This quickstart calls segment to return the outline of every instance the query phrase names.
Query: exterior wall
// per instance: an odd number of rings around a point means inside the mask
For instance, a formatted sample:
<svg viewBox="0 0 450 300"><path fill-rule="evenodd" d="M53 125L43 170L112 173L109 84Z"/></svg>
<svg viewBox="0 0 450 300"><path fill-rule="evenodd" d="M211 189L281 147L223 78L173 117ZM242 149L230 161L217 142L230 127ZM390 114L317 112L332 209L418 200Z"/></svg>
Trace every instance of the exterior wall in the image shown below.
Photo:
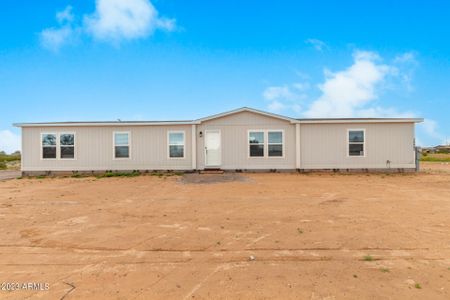
<svg viewBox="0 0 450 300"><path fill-rule="evenodd" d="M295 169L295 125L287 121L249 112L238 113L207 121L197 126L197 169L205 169L205 130L220 130L221 134L222 158L222 163L221 168L225 170L232 170L239 169L243 170L270 169ZM248 152L248 130L259 130L271 129L276 130L280 129L284 131L284 157L265 157L263 158L249 157ZM203 132L203 137L199 136L200 131Z"/></svg>
<svg viewBox="0 0 450 300"><path fill-rule="evenodd" d="M391 161L390 168L415 168L414 131L414 123L366 123L352 124L349 123L345 124L300 124L301 145L300 149L301 163L301 169L385 169L389 168L387 160ZM349 157L347 154L347 129L365 129L365 157Z"/></svg>
<svg viewBox="0 0 450 300"><path fill-rule="evenodd" d="M156 126L84 127L22 127L22 171L58 171L133 170L188 170L192 168L191 138L192 134L191 125L176 125L172 126ZM58 133L61 132L75 132L75 159L71 160L63 159L50 160L41 158L41 133ZM178 131L185 131L185 159L168 159L168 138L167 132L171 130ZM130 131L130 159L113 159L113 131Z"/></svg>
<svg viewBox="0 0 450 300"><path fill-rule="evenodd" d="M241 112L205 121L198 125L166 125L59 127L22 127L22 171L94 171L117 170L188 170L205 168L205 130L221 130L221 170L266 170L270 169L293 170L297 168L296 159L296 125L285 120L246 111ZM359 123L309 124L301 123L299 127L299 145L300 169L383 169L392 168L411 169L415 168L414 136L414 123ZM249 157L248 130L280 130L284 131L283 157ZM41 133L59 133L62 132L75 132L75 159L71 160L58 159L54 160L41 160ZM348 157L347 129L365 129L365 157ZM131 159L113 159L113 131L130 131ZM169 159L168 154L168 131L185 131L185 157L181 159ZM197 154L193 160L192 151ZM195 147L191 147L196 140ZM388 159L391 163L387 164Z"/></svg>

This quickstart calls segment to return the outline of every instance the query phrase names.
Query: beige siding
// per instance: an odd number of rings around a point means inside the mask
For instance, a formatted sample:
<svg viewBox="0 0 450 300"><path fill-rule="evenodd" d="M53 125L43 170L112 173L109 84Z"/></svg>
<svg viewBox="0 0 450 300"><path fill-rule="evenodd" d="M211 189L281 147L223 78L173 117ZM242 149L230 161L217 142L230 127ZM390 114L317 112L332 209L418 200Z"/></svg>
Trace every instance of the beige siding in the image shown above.
<svg viewBox="0 0 450 300"><path fill-rule="evenodd" d="M239 169L295 169L295 125L291 124L287 121L249 112L241 112L235 114L207 121L197 126L197 167L202 170L205 166L204 137L199 137L199 132L207 130L220 130L221 134L222 150L222 163L221 168L230 170ZM283 158L268 157L264 158L250 158L248 155L248 130L257 130L259 129L280 129L284 131L284 139L285 141Z"/></svg>
<svg viewBox="0 0 450 300"><path fill-rule="evenodd" d="M23 141L23 154L22 171L61 171L84 170L180 170L191 169L191 139L192 132L190 125L181 125L177 126L155 126L99 127L27 127L22 129ZM76 158L72 160L41 160L41 147L40 134L46 132L50 133L69 132L76 132ZM113 131L129 131L131 135L131 159L113 160ZM171 130L179 131L185 130L185 159L168 159L168 151L167 132Z"/></svg>
<svg viewBox="0 0 450 300"><path fill-rule="evenodd" d="M221 130L221 168L226 170L281 169L296 169L296 125L284 120L251 112L245 111L205 121L195 127L195 132L192 125L122 126L38 127L26 127L22 129L23 150L22 171L56 171L127 170L184 170L205 168L205 150L204 143L206 130ZM300 138L300 169L342 169L365 168L387 168L389 159L391 168L414 168L414 123L342 123L328 124L299 124ZM249 157L248 130L282 130L284 134L284 157ZM41 133L60 133L73 131L76 135L76 158L72 160L41 160ZM365 157L348 157L347 152L347 129L365 129L366 134ZM131 135L131 159L113 160L113 131L129 131ZM168 159L168 132L172 131L185 131L185 159ZM196 139L196 159L192 160L192 143ZM203 131L203 138L199 135Z"/></svg>
<svg viewBox="0 0 450 300"><path fill-rule="evenodd" d="M363 123L361 124L301 124L301 152L301 169L331 169L335 168L339 169L356 168L388 168L387 160L391 161L390 168L414 168L415 164L414 147L414 123L381 123L373 124ZM347 129L365 129L366 133L366 157L348 157L347 152Z"/></svg>

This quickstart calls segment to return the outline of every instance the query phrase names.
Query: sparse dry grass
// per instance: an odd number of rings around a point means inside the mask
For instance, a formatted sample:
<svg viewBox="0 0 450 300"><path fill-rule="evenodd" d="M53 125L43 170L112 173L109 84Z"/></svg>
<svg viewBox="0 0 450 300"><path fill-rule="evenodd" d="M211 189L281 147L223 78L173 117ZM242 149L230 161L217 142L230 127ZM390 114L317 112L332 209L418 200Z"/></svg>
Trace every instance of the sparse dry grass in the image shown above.
<svg viewBox="0 0 450 300"><path fill-rule="evenodd" d="M421 161L438 162L450 162L450 154L444 153L436 153L432 154L422 155L421 160Z"/></svg>

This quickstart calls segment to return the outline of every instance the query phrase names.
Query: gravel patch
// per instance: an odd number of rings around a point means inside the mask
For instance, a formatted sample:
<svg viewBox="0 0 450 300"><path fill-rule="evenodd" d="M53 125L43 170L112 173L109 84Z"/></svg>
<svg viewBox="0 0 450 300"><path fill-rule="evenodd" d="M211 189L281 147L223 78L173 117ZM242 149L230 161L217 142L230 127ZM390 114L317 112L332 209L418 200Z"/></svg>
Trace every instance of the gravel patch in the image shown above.
<svg viewBox="0 0 450 300"><path fill-rule="evenodd" d="M18 177L21 176L21 171L15 171L17 170L11 171L7 170L9 171L0 171L0 180L4 180L13 179Z"/></svg>
<svg viewBox="0 0 450 300"><path fill-rule="evenodd" d="M178 181L185 184L212 184L216 183L237 182L245 182L250 181L248 177L240 174L234 173L212 174L203 174L194 173L190 174L184 174Z"/></svg>

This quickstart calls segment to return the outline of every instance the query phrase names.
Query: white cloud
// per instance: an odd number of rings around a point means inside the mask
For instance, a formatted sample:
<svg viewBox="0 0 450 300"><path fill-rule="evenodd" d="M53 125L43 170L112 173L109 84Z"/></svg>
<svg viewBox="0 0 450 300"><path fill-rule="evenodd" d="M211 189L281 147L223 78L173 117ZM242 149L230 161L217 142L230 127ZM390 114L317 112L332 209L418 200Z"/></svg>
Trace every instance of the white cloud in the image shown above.
<svg viewBox="0 0 450 300"><path fill-rule="evenodd" d="M326 49L328 49L328 47L326 43L318 39L309 38L304 42L313 46L312 47L316 50L321 52Z"/></svg>
<svg viewBox="0 0 450 300"><path fill-rule="evenodd" d="M292 87L299 91L305 91L309 89L310 89L310 84L307 82L304 82L300 83L294 83L293 82Z"/></svg>
<svg viewBox="0 0 450 300"><path fill-rule="evenodd" d="M163 18L158 18L155 23L157 28L168 31L174 31L176 28L176 19L170 18L172 19L165 18L161 17Z"/></svg>
<svg viewBox="0 0 450 300"><path fill-rule="evenodd" d="M43 47L54 52L58 52L60 48L67 44L73 43L78 36L79 32L79 28L73 28L72 23L74 19L74 15L72 13L72 6L67 6L64 10L56 13L56 18L58 22L59 26L44 29L40 34L40 40L42 47Z"/></svg>
<svg viewBox="0 0 450 300"><path fill-rule="evenodd" d="M69 26L65 26L60 28L48 28L42 31L40 35L41 45L45 48L54 52L58 52L60 48L69 42L73 35L73 30Z"/></svg>
<svg viewBox="0 0 450 300"><path fill-rule="evenodd" d="M406 89L406 91L410 92L414 91L414 87L412 83L412 79L414 75L415 71L419 64L415 52L409 51L411 52L406 52L398 55L394 58L393 63L397 66L403 70L398 74L398 75L403 85Z"/></svg>
<svg viewBox="0 0 450 300"><path fill-rule="evenodd" d="M370 51L359 50L355 50L357 51L354 51L353 56L355 61L359 61L363 60L368 61L380 61L381 59L381 58L378 53Z"/></svg>
<svg viewBox="0 0 450 300"><path fill-rule="evenodd" d="M298 102L305 99L306 95L302 93L309 88L309 83L295 83L290 85L274 86L268 87L264 90L262 95L265 100L269 102L267 106L268 110L270 111L279 113L283 111L291 110L297 113L301 113L301 107Z"/></svg>
<svg viewBox="0 0 450 300"><path fill-rule="evenodd" d="M412 118L416 117L416 114L412 112L407 111L405 112L400 112L396 109L391 107L384 108L386 107L374 106L376 107L370 107L359 109L357 112L357 117L368 118L377 118L381 117L392 118Z"/></svg>
<svg viewBox="0 0 450 300"><path fill-rule="evenodd" d="M438 124L435 120L427 118L426 118L423 123L420 123L418 127L419 130L423 131L426 135L430 137L434 140L439 144L443 144L447 143L445 135L444 135L439 132L439 128Z"/></svg>
<svg viewBox="0 0 450 300"><path fill-rule="evenodd" d="M278 112L282 111L286 109L286 105L281 102L277 100L274 100L269 103L268 108L271 111Z"/></svg>
<svg viewBox="0 0 450 300"><path fill-rule="evenodd" d="M394 59L394 63L401 64L409 63L413 64L417 64L418 62L416 58L416 54L413 52L406 52L396 56Z"/></svg>
<svg viewBox="0 0 450 300"><path fill-rule="evenodd" d="M7 153L11 153L21 149L21 137L18 135L9 130L0 130L0 151L4 151Z"/></svg>
<svg viewBox="0 0 450 300"><path fill-rule="evenodd" d="M263 92L263 98L269 102L268 106L267 106L269 111L280 113L290 107L284 103L286 100L291 101L294 95L293 94L288 86L272 86L267 88Z"/></svg>
<svg viewBox="0 0 450 300"><path fill-rule="evenodd" d="M380 58L376 53L365 51L356 51L353 56L354 60L353 64L345 70L336 72L335 73L325 70L326 79L324 83L318 86L322 94L317 100L316 99L305 113L305 117L352 117L358 115L366 109L365 105L377 98L376 88L381 84L388 74L393 72L393 68L387 65L379 63Z"/></svg>
<svg viewBox="0 0 450 300"><path fill-rule="evenodd" d="M126 40L146 37L152 33L157 29L161 29L171 31L175 29L175 19L160 18L157 11L150 1L146 0L97 0L95 13L89 16L85 16L85 24L86 28L96 39L105 40L109 40L115 42L122 40Z"/></svg>
<svg viewBox="0 0 450 300"><path fill-rule="evenodd" d="M267 100L273 100L281 98L286 98L288 99L293 97L293 95L289 87L287 86L272 86L267 88L266 88L263 93L263 97Z"/></svg>
<svg viewBox="0 0 450 300"><path fill-rule="evenodd" d="M63 11L57 12L56 16L59 26L44 29L40 34L41 45L45 48L56 52L63 46L77 41L82 34L91 36L95 39L110 42L114 44L118 44L122 41L149 37L155 30L174 31L176 28L176 20L162 17L160 17L157 10L149 0L96 0L96 8L94 12L84 16L82 24L74 24L76 19L72 12L72 6L67 6Z"/></svg>
<svg viewBox="0 0 450 300"><path fill-rule="evenodd" d="M325 81L317 86L320 93L317 97L309 97L307 92L310 87L308 82L302 83L286 84L276 87L269 87L263 93L264 100L269 101L268 109L275 112L288 111L295 112L299 115L310 118L327 117L416 117L416 113L409 111L400 111L394 107L386 106L380 106L376 101L382 91L393 87L400 88L402 93L409 91L413 88L411 83L414 69L419 63L414 52L408 52L397 55L389 64L382 63L382 59L376 52L364 51L354 51L353 56L353 63L345 69L335 72L324 69ZM446 137L442 134L436 121L427 118L423 123L418 124L418 132L421 142L425 141L429 145L440 143L445 143ZM298 99L315 99L311 102L301 104L307 108L302 111Z"/></svg>
<svg viewBox="0 0 450 300"><path fill-rule="evenodd" d="M65 22L71 23L74 19L74 16L72 12L72 6L68 5L63 11L57 12L56 17L58 23L62 24Z"/></svg>
<svg viewBox="0 0 450 300"><path fill-rule="evenodd" d="M310 75L300 70L294 70L295 74L302 80L308 80L310 79Z"/></svg>

